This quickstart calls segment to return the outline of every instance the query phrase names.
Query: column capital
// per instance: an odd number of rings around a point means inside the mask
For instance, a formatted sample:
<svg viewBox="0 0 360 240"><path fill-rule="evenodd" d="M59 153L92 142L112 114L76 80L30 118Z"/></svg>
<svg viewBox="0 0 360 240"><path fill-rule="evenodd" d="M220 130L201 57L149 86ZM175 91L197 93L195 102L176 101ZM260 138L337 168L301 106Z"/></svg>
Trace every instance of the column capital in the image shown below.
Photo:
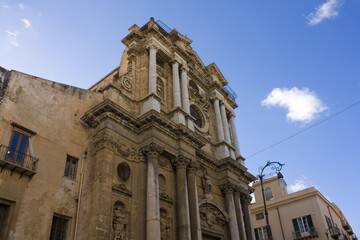
<svg viewBox="0 0 360 240"><path fill-rule="evenodd" d="M246 189L245 189L241 186L235 186L234 193L234 195L241 197L243 195L247 195L248 193Z"/></svg>
<svg viewBox="0 0 360 240"><path fill-rule="evenodd" d="M157 144L153 142L152 141L149 145L145 146L140 149L140 153L143 154L146 159L148 159L150 157L156 157L158 158L162 153L164 149L164 147Z"/></svg>
<svg viewBox="0 0 360 240"><path fill-rule="evenodd" d="M188 166L190 162L190 159L186 158L184 155L180 154L176 159L177 160L173 161L173 165L175 169L186 169Z"/></svg>
<svg viewBox="0 0 360 240"><path fill-rule="evenodd" d="M187 169L189 174L190 173L196 174L197 170L198 172L200 168L200 164L199 163L194 161L195 160L190 160L190 162Z"/></svg>
<svg viewBox="0 0 360 240"><path fill-rule="evenodd" d="M232 183L228 182L222 185L220 185L220 189L226 194L230 193L230 194L234 193L235 187L236 186Z"/></svg>
<svg viewBox="0 0 360 240"><path fill-rule="evenodd" d="M244 194L241 196L241 203L246 205L250 205L252 198L250 195Z"/></svg>
<svg viewBox="0 0 360 240"><path fill-rule="evenodd" d="M188 72L189 70L189 66L188 68L187 63L183 63L180 69L182 71Z"/></svg>
<svg viewBox="0 0 360 240"><path fill-rule="evenodd" d="M172 59L170 63L173 65L176 64L180 65L181 63L179 59L175 58L173 59Z"/></svg>

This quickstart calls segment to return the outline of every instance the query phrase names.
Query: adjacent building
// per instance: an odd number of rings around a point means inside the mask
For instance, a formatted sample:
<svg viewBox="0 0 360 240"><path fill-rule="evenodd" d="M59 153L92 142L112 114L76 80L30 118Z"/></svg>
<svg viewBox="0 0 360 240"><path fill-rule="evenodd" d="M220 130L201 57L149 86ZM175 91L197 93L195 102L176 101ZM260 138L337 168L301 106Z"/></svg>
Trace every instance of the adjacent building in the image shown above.
<svg viewBox="0 0 360 240"><path fill-rule="evenodd" d="M328 199L321 194L316 188L312 187L296 192L288 194L286 184L278 186L278 177L276 176L271 178L264 180L264 195L268 212L271 231L274 239L279 240L319 239L324 240L338 239L339 240L353 240L357 239L354 235L351 227L343 214L336 204L330 203ZM255 203L251 203L251 210L254 227L254 231L256 240L267 240L266 223L264 212L264 206L263 197L261 189L260 181L255 181L252 187L255 189Z"/></svg>
<svg viewBox="0 0 360 240"><path fill-rule="evenodd" d="M234 120L235 94L227 87L228 83L214 62L206 67L191 46L192 40L152 18L143 27L132 26L122 42L126 47L119 66L87 90L47 80L12 70L0 68L0 239L70 239L103 240L147 239L151 240L170 239L212 239L254 240L254 234L250 210L251 189L248 184L256 179L248 172L240 152Z"/></svg>

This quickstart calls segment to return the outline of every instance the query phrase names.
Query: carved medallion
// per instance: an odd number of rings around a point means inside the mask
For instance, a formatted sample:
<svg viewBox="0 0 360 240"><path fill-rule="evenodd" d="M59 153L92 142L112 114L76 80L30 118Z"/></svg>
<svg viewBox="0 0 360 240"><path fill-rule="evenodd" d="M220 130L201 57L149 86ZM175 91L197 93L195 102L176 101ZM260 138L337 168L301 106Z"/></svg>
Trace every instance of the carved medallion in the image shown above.
<svg viewBox="0 0 360 240"><path fill-rule="evenodd" d="M129 176L130 178L131 171L130 166L125 162L123 162L119 164L117 168L117 172L120 179L124 181L128 180Z"/></svg>

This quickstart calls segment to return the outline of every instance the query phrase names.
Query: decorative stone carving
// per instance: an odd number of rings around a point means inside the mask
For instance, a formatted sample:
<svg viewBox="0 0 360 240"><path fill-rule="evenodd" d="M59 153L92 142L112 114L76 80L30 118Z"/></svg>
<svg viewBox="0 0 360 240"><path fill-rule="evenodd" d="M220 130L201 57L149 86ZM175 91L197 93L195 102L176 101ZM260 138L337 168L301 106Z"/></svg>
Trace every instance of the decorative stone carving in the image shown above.
<svg viewBox="0 0 360 240"><path fill-rule="evenodd" d="M130 178L131 171L130 166L125 162L123 162L119 164L117 168L117 172L120 179L124 181L128 180L129 176Z"/></svg>
<svg viewBox="0 0 360 240"><path fill-rule="evenodd" d="M145 157L147 159L152 157L157 158L160 156L164 149L165 148L153 142L150 143L150 144L146 146L141 148L140 151Z"/></svg>
<svg viewBox="0 0 360 240"><path fill-rule="evenodd" d="M122 156L125 157L134 156L136 151L135 150L134 148L127 147L123 145L120 141L115 138L111 136L106 133L103 133L98 136L96 136L93 142L93 147L95 151L97 151L104 147L107 147L114 151L118 153Z"/></svg>
<svg viewBox="0 0 360 240"><path fill-rule="evenodd" d="M128 76L124 76L123 78L122 76L121 85L125 90L126 90L130 92L133 91L133 83L129 77Z"/></svg>
<svg viewBox="0 0 360 240"><path fill-rule="evenodd" d="M160 210L160 222L161 236L161 240L166 240L170 239L170 225L168 217L168 214L166 210L162 208Z"/></svg>
<svg viewBox="0 0 360 240"><path fill-rule="evenodd" d="M113 232L112 239L115 240L128 240L128 234L129 226L128 228L129 218L129 213L126 209L126 207L122 202L118 201L114 204L113 215Z"/></svg>
<svg viewBox="0 0 360 240"><path fill-rule="evenodd" d="M112 188L112 190L126 195L130 197L131 195L132 197L132 192L128 189L127 188L125 184L117 184L119 185L114 185Z"/></svg>
<svg viewBox="0 0 360 240"><path fill-rule="evenodd" d="M165 201L171 204L175 203L174 202L174 201L167 193L163 192L161 192L159 196L160 199Z"/></svg>
<svg viewBox="0 0 360 240"><path fill-rule="evenodd" d="M205 203L200 205L199 209L200 211L200 215L201 225L210 228L214 230L220 231L224 230L222 228L227 221L227 220L223 213L214 205L209 203Z"/></svg>
<svg viewBox="0 0 360 240"><path fill-rule="evenodd" d="M163 100L164 100L165 94L165 89L164 82L159 78L157 78L157 95Z"/></svg>

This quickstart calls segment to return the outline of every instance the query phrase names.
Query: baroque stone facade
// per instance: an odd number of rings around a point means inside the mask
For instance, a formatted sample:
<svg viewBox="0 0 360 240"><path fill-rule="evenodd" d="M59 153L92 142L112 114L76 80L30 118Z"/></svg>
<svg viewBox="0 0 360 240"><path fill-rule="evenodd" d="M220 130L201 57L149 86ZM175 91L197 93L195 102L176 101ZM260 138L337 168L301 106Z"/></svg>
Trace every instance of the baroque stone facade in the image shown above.
<svg viewBox="0 0 360 240"><path fill-rule="evenodd" d="M8 71L1 68L0 111L0 206L2 211L0 227L1 239L112 239L116 240L141 239L157 240L164 239L233 239L254 240L250 210L250 194L253 190L247 185L256 178L248 172L240 152L234 120L234 109L238 106L224 86L228 83L214 63L206 67L190 45L192 41L174 29L170 30L152 18L143 27L131 26L129 34L121 41L126 47L119 66L89 89L85 90L53 82L15 71Z"/></svg>

